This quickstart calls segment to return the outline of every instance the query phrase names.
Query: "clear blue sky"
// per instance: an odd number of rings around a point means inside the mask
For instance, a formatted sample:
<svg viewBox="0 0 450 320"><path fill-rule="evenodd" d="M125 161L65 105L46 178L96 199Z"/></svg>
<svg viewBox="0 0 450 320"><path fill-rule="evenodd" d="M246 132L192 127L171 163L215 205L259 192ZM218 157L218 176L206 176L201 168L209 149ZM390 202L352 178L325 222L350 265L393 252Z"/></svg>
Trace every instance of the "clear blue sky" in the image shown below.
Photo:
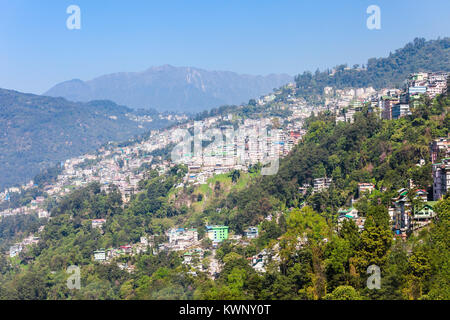
<svg viewBox="0 0 450 320"><path fill-rule="evenodd" d="M0 0L0 87L39 94L59 82L76 78L87 80L103 74L124 71L141 71L151 66L166 64L198 67L210 70L225 70L251 74L287 73L292 75L308 70L322 69L344 63L351 65L365 63L368 58L384 56L417 37L432 39L449 36L450 26L450 0L421 1L409 0L384 1L378 0L307 1L263 0L217 0L201 1L195 0L165 1L141 0L69 0ZM81 30L67 30L66 25L66 7L76 3L81 9ZM366 25L366 9L371 3L381 7L381 30L367 30Z"/></svg>

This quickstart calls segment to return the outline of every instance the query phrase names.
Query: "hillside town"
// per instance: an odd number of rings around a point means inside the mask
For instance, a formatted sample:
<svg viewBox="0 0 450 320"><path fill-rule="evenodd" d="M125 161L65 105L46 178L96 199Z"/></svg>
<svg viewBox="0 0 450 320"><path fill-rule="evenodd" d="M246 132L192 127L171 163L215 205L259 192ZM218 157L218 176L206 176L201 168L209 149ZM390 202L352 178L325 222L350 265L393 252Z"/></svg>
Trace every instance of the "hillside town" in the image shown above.
<svg viewBox="0 0 450 320"><path fill-rule="evenodd" d="M447 91L447 73L417 73L410 76L404 90L389 88L376 91L372 88L346 89L339 90L329 87L324 88L325 103L320 106L309 105L302 99L295 97L295 84L290 84L272 94L262 97L256 101L256 105L283 110L290 114L282 120L272 116L261 118L239 118L234 114L214 116L197 121L191 120L167 129L151 131L148 138L123 144L109 143L96 152L69 159L60 164L61 171L55 182L44 185L45 196L38 196L25 206L6 209L0 212L0 218L22 214L36 214L39 219L52 219L46 207L49 200L57 201L74 190L97 181L106 192L111 185L117 186L126 205L132 195L139 192L139 182L145 178L146 169L154 169L163 174L177 163L184 163L188 168L188 172L184 178L183 185L203 185L210 177L235 170L246 171L252 165L259 163L265 164L286 156L300 142L305 133L304 120L312 114L330 110L336 115L336 122L353 122L355 114L366 105L383 119L389 120L401 118L410 114L410 107L422 94L432 98ZM258 226L248 227L244 236L236 234L226 226L206 226L205 235L211 242L211 252L207 252L199 237L198 230L178 228L168 230L165 235L166 241L156 243L154 237L149 235L142 236L140 242L133 244L125 244L118 248L93 248L93 259L101 263L108 263L121 256L137 254L151 250L155 253L163 250L181 252L184 264L192 268L193 273L207 271L212 277L220 271L220 264L215 258L215 250L218 244L227 239L245 244L258 236ZM433 188L432 195L410 183L410 188L415 190L411 196L405 188L399 190L389 209L392 227L396 235L404 238L410 232L427 225L434 216L433 206L450 188L450 137L440 137L430 144L430 159L423 159L416 166L423 166L427 160L432 162ZM303 194L309 192L318 193L331 187L333 180L327 176L314 179L313 184L300 187L299 192ZM352 206L338 211L339 223L346 219L354 220L360 230L364 230L364 217L359 215L358 211ZM253 269L263 272L270 255L276 258L276 253L266 249L250 259ZM8 188L0 193L0 203L8 203L12 194L35 188L35 182L31 181L23 186ZM14 257L27 247L40 241L37 233L10 247L9 256ZM358 186L359 197L374 191L377 186L367 181L361 181ZM102 229L106 219L92 220L92 228ZM135 266L119 263L122 269L132 272ZM200 146L196 149L196 138ZM191 141L195 147L191 151ZM304 239L298 239L300 245ZM211 142L204 146L204 141Z"/></svg>

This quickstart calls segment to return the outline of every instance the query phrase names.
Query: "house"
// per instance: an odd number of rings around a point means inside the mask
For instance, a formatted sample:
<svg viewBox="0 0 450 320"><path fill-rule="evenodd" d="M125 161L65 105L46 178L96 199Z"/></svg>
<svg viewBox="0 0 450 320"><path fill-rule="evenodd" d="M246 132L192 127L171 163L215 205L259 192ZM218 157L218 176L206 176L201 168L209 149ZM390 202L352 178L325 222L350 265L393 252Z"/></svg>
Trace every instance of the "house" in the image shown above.
<svg viewBox="0 0 450 320"><path fill-rule="evenodd" d="M130 254L132 253L132 249L133 249L131 245L123 245L125 246L120 246L120 249L123 250L124 253L126 254Z"/></svg>
<svg viewBox="0 0 450 320"><path fill-rule="evenodd" d="M421 189L417 189L415 192L415 198L417 198L421 200L422 201L426 202L428 197L428 192L425 191L427 190Z"/></svg>
<svg viewBox="0 0 450 320"><path fill-rule="evenodd" d="M301 193L303 196L306 195L307 191L310 186L309 184L303 184L302 186L298 188L300 194Z"/></svg>
<svg viewBox="0 0 450 320"><path fill-rule="evenodd" d="M370 183L358 183L358 193L360 198L362 194L366 192L370 194L374 189L375 188L374 184Z"/></svg>
<svg viewBox="0 0 450 320"><path fill-rule="evenodd" d="M92 222L92 228L102 228L102 226L106 223L106 219L93 219Z"/></svg>
<svg viewBox="0 0 450 320"><path fill-rule="evenodd" d="M154 235L150 235L152 236L144 236L140 237L140 244L144 246L149 246L147 245L153 246L154 244L154 237L155 239Z"/></svg>
<svg viewBox="0 0 450 320"><path fill-rule="evenodd" d="M430 148L431 160L433 164L437 161L441 153L444 157L445 158L450 157L450 138L447 138L441 137L437 139L436 139L431 143L430 144Z"/></svg>
<svg viewBox="0 0 450 320"><path fill-rule="evenodd" d="M265 249L258 254L252 257L249 257L248 260L250 260L251 267L255 270L255 271L264 273L266 271L265 267L268 261L269 257L268 251Z"/></svg>
<svg viewBox="0 0 450 320"><path fill-rule="evenodd" d="M344 209L340 209L338 212L339 216L345 216L349 218L354 218L358 217L358 210L356 208L352 207Z"/></svg>
<svg viewBox="0 0 450 320"><path fill-rule="evenodd" d="M432 168L433 180L433 201L437 201L443 197L450 189L450 158L445 158L439 163L433 164Z"/></svg>
<svg viewBox="0 0 450 320"><path fill-rule="evenodd" d="M411 112L408 104L397 103L392 106L392 119L398 119L406 116L411 114Z"/></svg>
<svg viewBox="0 0 450 320"><path fill-rule="evenodd" d="M314 192L318 192L329 188L332 182L332 180L331 178L323 177L324 178L320 178L314 179Z"/></svg>
<svg viewBox="0 0 450 320"><path fill-rule="evenodd" d="M398 196L392 199L394 210L393 219L393 223L394 227L393 228L397 234L401 234L405 232L410 229L411 225L411 218L410 220L411 211L410 204L407 197L408 191L406 188L402 188L397 191Z"/></svg>
<svg viewBox="0 0 450 320"><path fill-rule="evenodd" d="M349 207L351 208L344 209L340 209L338 212L338 227L342 224L344 220L353 220L361 231L364 227L365 218L361 217L359 217L359 213L357 209L353 207Z"/></svg>
<svg viewBox="0 0 450 320"><path fill-rule="evenodd" d="M258 237L258 228L256 227L249 227L248 229L244 230L245 237L250 238L248 239L253 239Z"/></svg>
<svg viewBox="0 0 450 320"><path fill-rule="evenodd" d="M183 264L190 266L194 268L199 271L203 271L203 267L201 263L201 259L203 258L204 251L200 248L195 248L188 251L183 254Z"/></svg>
<svg viewBox="0 0 450 320"><path fill-rule="evenodd" d="M39 210L38 213L38 218L40 219L44 218L48 218L50 216L49 212L48 212L44 210Z"/></svg>
<svg viewBox="0 0 450 320"><path fill-rule="evenodd" d="M433 208L436 203L435 201L431 201L423 204L420 204L418 208L415 210L413 218L416 221L428 221L435 217L435 213L433 209Z"/></svg>
<svg viewBox="0 0 450 320"><path fill-rule="evenodd" d="M106 254L105 249L102 249L94 251L94 260L97 261L105 261L106 259Z"/></svg>
<svg viewBox="0 0 450 320"><path fill-rule="evenodd" d="M228 231L229 227L227 226L220 226L217 225L213 226L206 226L207 235L209 239L216 243L228 239Z"/></svg>
<svg viewBox="0 0 450 320"><path fill-rule="evenodd" d="M428 193L424 189L419 189L415 190L414 195L414 199L420 203L415 205L420 207L420 209L416 207L412 209L412 205L409 197L408 196L408 191L406 188L402 188L397 191L398 196L392 199L393 203L393 215L392 220L393 224L393 228L399 235L411 230L412 229L414 220L422 221L430 218L435 214L429 210L432 205L427 203L427 197Z"/></svg>
<svg viewBox="0 0 450 320"><path fill-rule="evenodd" d="M135 266L130 264L131 263L117 263L117 266L122 270L129 272L129 273L133 273L135 270Z"/></svg>
<svg viewBox="0 0 450 320"><path fill-rule="evenodd" d="M189 247L196 244L198 241L198 232L196 228L187 229L183 228L175 228L168 230L167 235L169 239L168 248L175 251L184 250Z"/></svg>
<svg viewBox="0 0 450 320"><path fill-rule="evenodd" d="M17 244L12 246L11 246L9 251L10 253L9 252L10 257L14 257L18 255L23 249L22 245L21 244Z"/></svg>

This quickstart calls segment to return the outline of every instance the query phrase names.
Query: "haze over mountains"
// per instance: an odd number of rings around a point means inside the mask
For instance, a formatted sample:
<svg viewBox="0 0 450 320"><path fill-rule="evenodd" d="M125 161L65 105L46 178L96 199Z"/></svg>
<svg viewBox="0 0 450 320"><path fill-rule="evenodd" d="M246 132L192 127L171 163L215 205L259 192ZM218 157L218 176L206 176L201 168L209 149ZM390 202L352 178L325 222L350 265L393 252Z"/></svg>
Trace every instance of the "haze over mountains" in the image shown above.
<svg viewBox="0 0 450 320"><path fill-rule="evenodd" d="M86 102L91 100L106 99L135 108L151 108L161 111L178 111L194 113L223 105L245 103L287 83L293 81L293 77L285 74L272 74L265 76L246 75L225 71L207 71L202 69L189 67L176 67L168 65L152 67L142 72L124 72L104 75L88 81L76 79L60 83L43 94L54 97L63 97L69 100Z"/></svg>

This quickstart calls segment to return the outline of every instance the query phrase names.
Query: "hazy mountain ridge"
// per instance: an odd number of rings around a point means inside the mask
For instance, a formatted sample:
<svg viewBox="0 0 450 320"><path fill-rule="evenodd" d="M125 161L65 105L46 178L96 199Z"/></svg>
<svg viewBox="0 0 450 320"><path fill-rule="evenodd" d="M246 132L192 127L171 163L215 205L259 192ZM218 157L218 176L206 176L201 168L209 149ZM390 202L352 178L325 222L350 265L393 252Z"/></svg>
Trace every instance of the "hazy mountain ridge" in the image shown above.
<svg viewBox="0 0 450 320"><path fill-rule="evenodd" d="M135 108L153 108L159 111L175 111L196 112L227 104L240 104L266 93L293 80L291 76L284 74L272 74L265 76L243 75L227 71L208 71L201 69L189 67L176 67L168 65L152 67L142 72L123 72L104 75L88 81L76 79L59 83L44 94L55 97L61 96L74 101L87 101L97 99L106 99Z"/></svg>

